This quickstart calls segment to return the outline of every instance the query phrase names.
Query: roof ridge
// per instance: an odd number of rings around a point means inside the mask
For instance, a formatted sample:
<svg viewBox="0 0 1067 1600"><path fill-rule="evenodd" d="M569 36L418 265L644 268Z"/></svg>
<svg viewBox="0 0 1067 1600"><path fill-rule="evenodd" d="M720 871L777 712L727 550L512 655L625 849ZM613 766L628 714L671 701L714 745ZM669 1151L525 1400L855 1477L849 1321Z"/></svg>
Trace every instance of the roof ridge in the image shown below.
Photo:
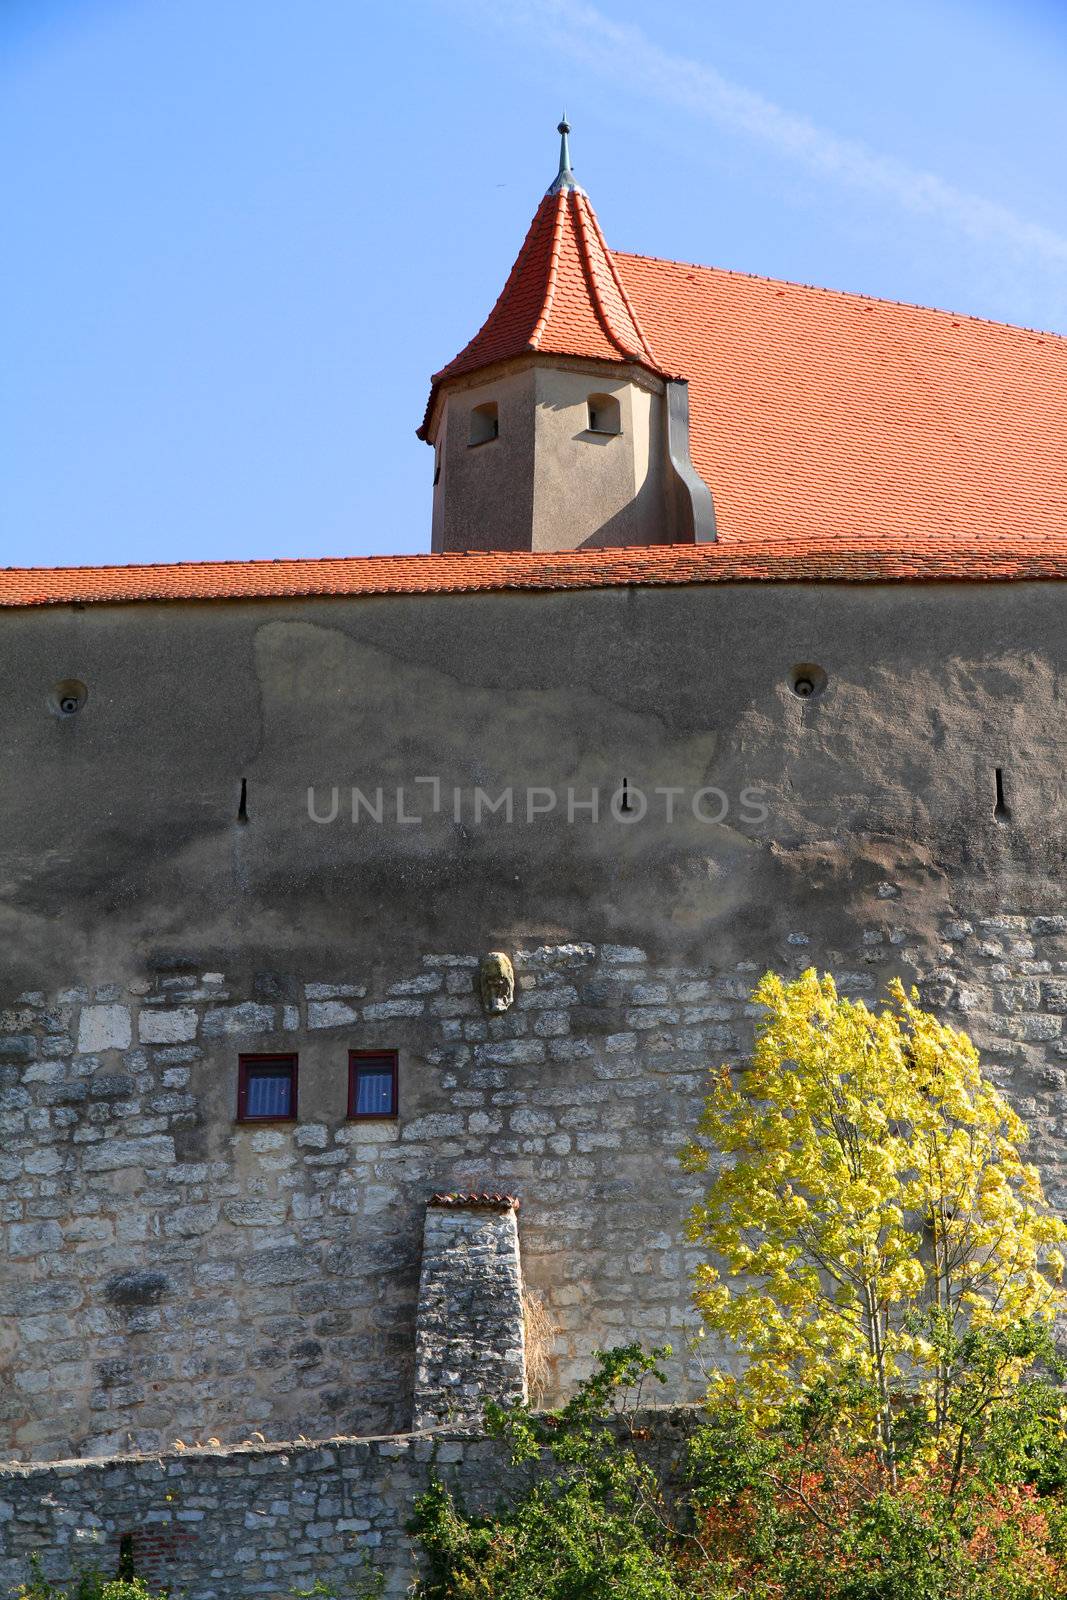
<svg viewBox="0 0 1067 1600"><path fill-rule="evenodd" d="M914 301L907 301L850 290L703 263L656 256L636 251L614 250L613 257L660 265L686 268L721 276L803 290L826 296L856 300L908 310L920 311L933 316L952 318L991 327L1032 334L1067 345L1067 334L1051 329L1016 323Z"/></svg>
<svg viewBox="0 0 1067 1600"><path fill-rule="evenodd" d="M650 345L639 324L615 271L611 253L587 196L575 194L574 202L580 240L591 296L599 318L608 337L620 352L629 359L640 353L658 371L658 364ZM605 303L594 264L590 238L591 231L597 239L610 274L633 326L638 348L637 353L623 342L615 328Z"/></svg>
<svg viewBox="0 0 1067 1600"><path fill-rule="evenodd" d="M618 272L614 253L607 245L605 240L605 250L609 268L619 293L641 341L643 347L654 365L659 369L659 363L651 344Z"/></svg>
<svg viewBox="0 0 1067 1600"><path fill-rule="evenodd" d="M627 349L613 326L603 301L594 266L587 227L587 219L576 195L574 205L581 258L592 304L606 336L622 355L632 358L633 352Z"/></svg>
<svg viewBox="0 0 1067 1600"><path fill-rule="evenodd" d="M562 222L564 209L567 202L567 190L561 189L552 196L556 203L549 263L549 269L541 312L530 338L529 345L531 349L538 349L541 336L547 324L554 301L558 276L561 248Z"/></svg>
<svg viewBox="0 0 1067 1600"><path fill-rule="evenodd" d="M180 559L165 561L39 566L0 566L0 576L6 573L69 573L115 571L145 572L163 569L188 568L203 570L208 568L304 566L324 565L357 561L398 562L439 559L463 559L473 554L494 556L512 554L516 552L494 551L476 552L466 551L389 552L359 555L206 558L202 560Z"/></svg>

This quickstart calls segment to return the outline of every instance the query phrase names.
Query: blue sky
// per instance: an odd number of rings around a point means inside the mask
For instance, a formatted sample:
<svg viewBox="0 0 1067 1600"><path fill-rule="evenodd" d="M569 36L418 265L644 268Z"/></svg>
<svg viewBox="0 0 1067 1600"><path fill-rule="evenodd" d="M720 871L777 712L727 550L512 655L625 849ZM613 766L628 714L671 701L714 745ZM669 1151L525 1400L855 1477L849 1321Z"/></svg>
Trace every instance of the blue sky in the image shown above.
<svg viewBox="0 0 1067 1600"><path fill-rule="evenodd" d="M612 246L944 307L1067 333L1067 10L1056 0L760 0L643 0L393 0L6 0L0 11L0 143L6 155L0 564L56 564L395 552L428 549L432 453L415 439L431 371L455 354L488 312L556 162L555 122L567 105L575 164Z"/></svg>

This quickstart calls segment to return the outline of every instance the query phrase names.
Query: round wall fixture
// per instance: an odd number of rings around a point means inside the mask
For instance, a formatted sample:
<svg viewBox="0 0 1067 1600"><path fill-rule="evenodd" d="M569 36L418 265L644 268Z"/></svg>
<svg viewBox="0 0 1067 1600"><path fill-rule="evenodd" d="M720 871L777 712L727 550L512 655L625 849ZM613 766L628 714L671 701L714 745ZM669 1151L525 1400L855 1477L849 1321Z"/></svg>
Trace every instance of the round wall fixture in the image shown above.
<svg viewBox="0 0 1067 1600"><path fill-rule="evenodd" d="M791 675L791 689L798 698L807 699L815 697L822 693L828 682L826 671L817 665L809 663L802 663L793 667Z"/></svg>
<svg viewBox="0 0 1067 1600"><path fill-rule="evenodd" d="M87 686L79 680L70 679L61 681L55 685L49 697L49 706L55 715L66 718L75 715L85 706L88 696Z"/></svg>

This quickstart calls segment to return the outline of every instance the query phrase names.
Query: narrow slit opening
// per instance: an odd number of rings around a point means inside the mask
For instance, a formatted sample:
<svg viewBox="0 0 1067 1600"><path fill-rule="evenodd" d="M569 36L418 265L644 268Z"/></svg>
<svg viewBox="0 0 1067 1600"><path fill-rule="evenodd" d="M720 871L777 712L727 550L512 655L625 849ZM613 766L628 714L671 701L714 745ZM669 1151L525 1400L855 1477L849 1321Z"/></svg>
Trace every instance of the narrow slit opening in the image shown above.
<svg viewBox="0 0 1067 1600"><path fill-rule="evenodd" d="M129 1532L121 1534L119 1542L119 1558L116 1579L130 1582L136 1578L133 1549L133 1534Z"/></svg>
<svg viewBox="0 0 1067 1600"><path fill-rule="evenodd" d="M1003 769L998 766L995 770L995 796L994 816L997 820L1004 821L1010 819L1010 809L1006 800Z"/></svg>
<svg viewBox="0 0 1067 1600"><path fill-rule="evenodd" d="M240 823L246 823L249 821L247 807L247 779L242 778L241 785L239 803L237 814L237 821Z"/></svg>
<svg viewBox="0 0 1067 1600"><path fill-rule="evenodd" d="M622 813L630 813L634 809L630 802L628 788L628 779L624 777L621 791L622 797L620 809Z"/></svg>

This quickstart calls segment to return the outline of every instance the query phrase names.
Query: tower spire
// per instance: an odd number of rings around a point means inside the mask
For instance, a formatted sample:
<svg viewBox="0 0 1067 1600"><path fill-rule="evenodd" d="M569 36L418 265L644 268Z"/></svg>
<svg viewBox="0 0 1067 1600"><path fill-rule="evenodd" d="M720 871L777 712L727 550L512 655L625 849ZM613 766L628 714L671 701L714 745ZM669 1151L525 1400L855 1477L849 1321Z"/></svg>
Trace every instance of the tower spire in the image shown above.
<svg viewBox="0 0 1067 1600"><path fill-rule="evenodd" d="M571 167L569 145L569 135L571 128L564 111L563 117L558 126L561 141L559 167L557 176L547 192L551 195L566 191L584 192L578 184Z"/></svg>

